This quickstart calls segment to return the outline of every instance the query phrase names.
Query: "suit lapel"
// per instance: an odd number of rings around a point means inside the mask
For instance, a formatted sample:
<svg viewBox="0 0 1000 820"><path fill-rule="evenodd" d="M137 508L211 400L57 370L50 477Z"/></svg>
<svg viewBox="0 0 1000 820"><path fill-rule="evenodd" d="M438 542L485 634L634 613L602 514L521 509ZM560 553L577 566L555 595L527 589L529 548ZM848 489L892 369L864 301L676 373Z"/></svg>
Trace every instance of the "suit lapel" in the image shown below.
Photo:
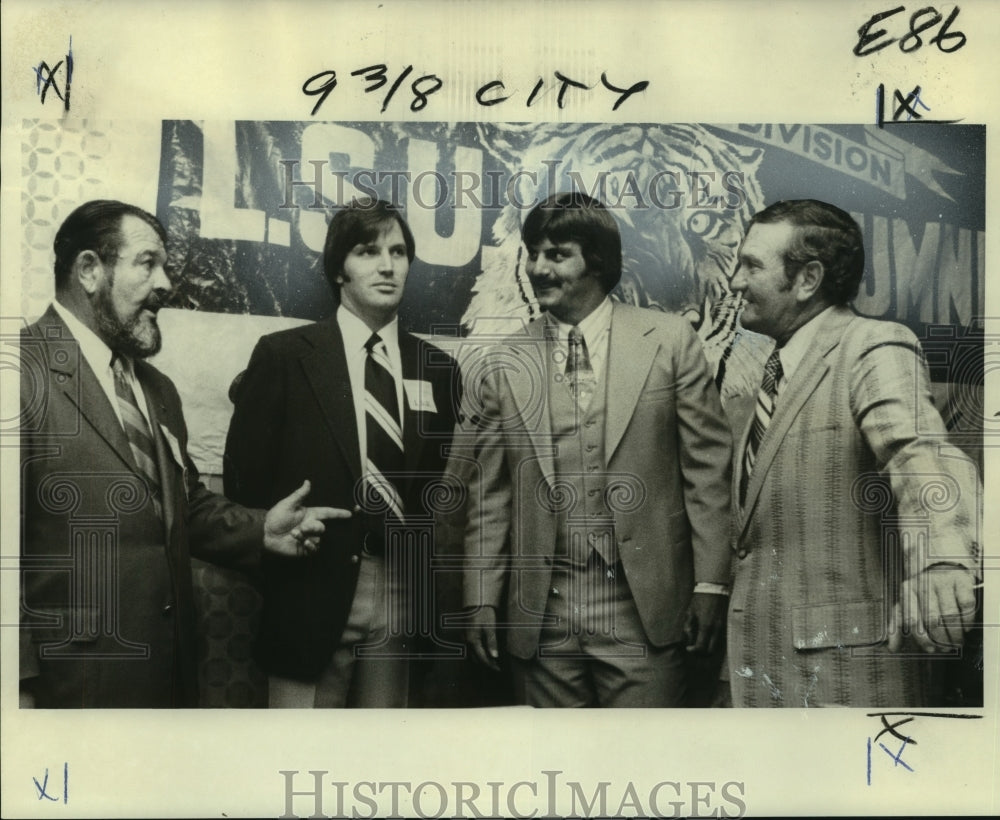
<svg viewBox="0 0 1000 820"><path fill-rule="evenodd" d="M428 363L420 361L421 349L419 340L407 332L399 331L398 339L400 351L402 374L404 384L401 413L403 421L404 463L409 470L420 464L425 437L421 435L421 415L410 407L410 398L405 387L405 380L427 380L421 378L424 373L422 366Z"/></svg>
<svg viewBox="0 0 1000 820"><path fill-rule="evenodd" d="M608 354L605 370L607 386L607 417L605 437L605 455L609 463L631 419L660 344L648 337L654 327L643 319L642 313L615 304L613 308Z"/></svg>
<svg viewBox="0 0 1000 820"><path fill-rule="evenodd" d="M302 366L332 436L341 450L355 481L361 479L360 447L357 437L357 420L343 340L335 318L331 317L312 326L305 337L312 347L301 359Z"/></svg>
<svg viewBox="0 0 1000 820"><path fill-rule="evenodd" d="M739 503L740 496L739 489L741 484L744 467L744 457L751 427L754 419L756 408L755 403L749 415L749 422L745 425L738 445L734 451L731 489L737 529L741 534L748 518L746 513L751 507L749 489L744 504ZM759 491L759 487L754 489L754 499Z"/></svg>
<svg viewBox="0 0 1000 820"><path fill-rule="evenodd" d="M765 478L789 429L803 407L829 372L830 366L830 355L840 343L847 325L853 320L854 314L846 308L836 308L822 321L812 345L800 362L777 402L774 414L756 453L754 468L747 483L746 498L738 520L740 532L744 529L749 519L748 513L753 507L761 490ZM743 456L749 431L749 424L741 440L739 459L734 486L738 488L739 477L743 469ZM750 426L754 422L751 415Z"/></svg>
<svg viewBox="0 0 1000 820"><path fill-rule="evenodd" d="M499 368L503 379L507 381L512 402L527 433L541 471L550 484L555 486L555 468L550 416L547 397L550 383L547 363L548 343L545 337L545 319L541 318L527 325L526 332L527 344L514 344L508 349L520 360L518 368L509 363Z"/></svg>
<svg viewBox="0 0 1000 820"><path fill-rule="evenodd" d="M156 388L154 380L145 363L137 360L134 365L137 379L142 389L148 414L148 419L156 452L162 497L163 516L168 546L172 544L172 535L176 518L181 508L178 506L179 494L186 494L187 468L180 447L179 439L173 429L177 429L177 420L171 418L161 394ZM172 445L168 445L165 439L166 433L173 437ZM182 483L179 487L177 481L179 475Z"/></svg>
<svg viewBox="0 0 1000 820"><path fill-rule="evenodd" d="M90 366L83 356L78 343L66 325L53 308L49 307L39 323L43 328L46 354L50 370L55 374L54 384L77 409L80 415L98 434L131 471L136 469L127 438L108 397Z"/></svg>

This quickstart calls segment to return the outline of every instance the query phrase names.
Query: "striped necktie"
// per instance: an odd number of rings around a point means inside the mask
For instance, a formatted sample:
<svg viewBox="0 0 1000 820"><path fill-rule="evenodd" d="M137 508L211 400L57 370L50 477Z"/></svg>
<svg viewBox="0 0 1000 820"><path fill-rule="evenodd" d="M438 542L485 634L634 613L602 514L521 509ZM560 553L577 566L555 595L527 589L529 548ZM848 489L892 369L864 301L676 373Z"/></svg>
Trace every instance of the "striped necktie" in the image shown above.
<svg viewBox="0 0 1000 820"><path fill-rule="evenodd" d="M589 405L596 387L596 378L590 360L586 340L578 326L574 326L570 330L568 338L568 355L566 363L565 374L569 386L578 406L582 410L586 409Z"/></svg>
<svg viewBox="0 0 1000 820"><path fill-rule="evenodd" d="M745 500L748 482L760 443L773 415L778 386L783 374L779 351L775 350L768 359L765 365L761 386L758 392L754 418L744 455L743 468L740 485L740 501L742 506Z"/></svg>
<svg viewBox="0 0 1000 820"><path fill-rule="evenodd" d="M139 407L121 356L113 354L111 366L114 377L115 389L124 428L134 460L140 474L145 480L157 514L162 519L163 515L160 479L155 445L149 425Z"/></svg>
<svg viewBox="0 0 1000 820"><path fill-rule="evenodd" d="M385 345L378 333L373 333L365 345L367 353L365 368L365 418L367 455L365 469L365 511L375 518L371 528L376 543L369 543L369 551L378 552L384 548L384 529L386 523L399 522L403 517L403 502L394 480L398 480L404 466L402 435L396 386Z"/></svg>

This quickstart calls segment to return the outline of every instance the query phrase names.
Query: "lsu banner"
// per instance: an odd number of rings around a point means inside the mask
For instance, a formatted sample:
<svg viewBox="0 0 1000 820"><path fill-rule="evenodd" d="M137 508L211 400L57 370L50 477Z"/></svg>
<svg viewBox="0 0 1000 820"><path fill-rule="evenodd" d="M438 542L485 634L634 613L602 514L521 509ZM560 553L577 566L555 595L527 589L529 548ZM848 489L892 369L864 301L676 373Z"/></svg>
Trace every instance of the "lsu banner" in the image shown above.
<svg viewBox="0 0 1000 820"><path fill-rule="evenodd" d="M209 122L164 121L157 212L170 229L172 260L181 274L173 304L180 308L317 320L331 311L331 296L321 272L321 249L332 211L357 196L381 196L401 207L417 239L417 256L401 318L415 331L476 333L477 320L501 316L530 319L537 313L523 274L519 235L522 216L550 192L575 188L599 197L615 212L623 233L625 272L617 297L636 304L686 314L718 348L714 333L732 321L726 311L737 246L750 215L776 199L814 196L852 211L865 230L868 252L866 277L854 308L863 314L905 322L921 335L929 324L968 329L983 312L985 128L974 126L926 126L885 132L872 126L583 124Z"/></svg>
<svg viewBox="0 0 1000 820"><path fill-rule="evenodd" d="M251 336L288 322L317 320L331 314L334 302L321 268L326 225L337 208L358 196L380 196L401 208L416 237L416 253L400 315L402 324L415 332L471 340L539 315L524 270L519 227L532 207L552 192L577 188L600 199L613 211L623 234L624 274L614 297L633 304L685 315L702 338L725 402L754 393L769 343L738 328L739 298L730 290L739 244L752 214L778 199L818 197L852 212L866 235L866 273L853 309L863 315L905 322L923 342L935 384L936 398L951 430L964 436L971 452L981 447L985 281L985 127L960 125L880 128L858 125L772 124L542 124L233 121L163 121L161 127L156 213L171 234L168 249L177 278L170 304L212 331L223 326L234 330L218 342L222 385L244 367ZM221 409L206 423L203 463L211 470L218 466L227 415ZM201 373L192 401L226 405L224 395L204 397L208 372ZM253 322L222 322L219 313L255 318ZM241 332L245 338L227 355L224 345Z"/></svg>

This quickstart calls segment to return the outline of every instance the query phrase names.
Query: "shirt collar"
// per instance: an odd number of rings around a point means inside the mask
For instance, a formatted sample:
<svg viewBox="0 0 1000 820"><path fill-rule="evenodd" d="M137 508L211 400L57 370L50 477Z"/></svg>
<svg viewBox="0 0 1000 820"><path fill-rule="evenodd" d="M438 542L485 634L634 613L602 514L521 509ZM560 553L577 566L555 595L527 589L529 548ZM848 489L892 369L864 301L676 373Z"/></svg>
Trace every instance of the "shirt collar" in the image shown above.
<svg viewBox="0 0 1000 820"><path fill-rule="evenodd" d="M345 348L348 351L363 350L373 331L358 317L342 305L337 308L336 319L343 337ZM392 320L377 331L378 334L388 348L398 348L398 316L394 316Z"/></svg>
<svg viewBox="0 0 1000 820"><path fill-rule="evenodd" d="M795 331L789 340L779 351L779 357L781 361L784 378L789 379L801 362L806 353L812 345L817 332L822 322L822 318L832 310L832 305L819 313Z"/></svg>
<svg viewBox="0 0 1000 820"><path fill-rule="evenodd" d="M612 301L606 296L600 304L579 323L580 330L587 342L588 347L593 347L595 340L610 329L612 314ZM550 327L554 330L555 338L560 341L567 341L570 329L574 326L561 321L551 314L547 313L546 318L552 323Z"/></svg>
<svg viewBox="0 0 1000 820"><path fill-rule="evenodd" d="M82 355L95 373L102 373L110 368L114 353L102 339L90 328L81 321L74 313L57 301L53 301L52 305L56 312L65 323L78 343ZM132 363L129 357L121 356L126 372L132 374Z"/></svg>

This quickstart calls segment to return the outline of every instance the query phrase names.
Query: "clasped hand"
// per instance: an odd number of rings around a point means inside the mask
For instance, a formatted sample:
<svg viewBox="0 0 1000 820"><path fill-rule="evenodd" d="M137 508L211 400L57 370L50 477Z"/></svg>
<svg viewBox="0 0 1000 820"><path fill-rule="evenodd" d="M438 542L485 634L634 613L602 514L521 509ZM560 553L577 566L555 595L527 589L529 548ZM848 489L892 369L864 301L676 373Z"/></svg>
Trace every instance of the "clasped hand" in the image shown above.
<svg viewBox="0 0 1000 820"><path fill-rule="evenodd" d="M962 566L943 565L929 568L915 577L904 580L901 585L899 601L894 604L890 625L888 649L893 652L901 650L904 634L910 634L925 652L950 652L963 645L965 631L971 627L977 606L974 575Z"/></svg>

